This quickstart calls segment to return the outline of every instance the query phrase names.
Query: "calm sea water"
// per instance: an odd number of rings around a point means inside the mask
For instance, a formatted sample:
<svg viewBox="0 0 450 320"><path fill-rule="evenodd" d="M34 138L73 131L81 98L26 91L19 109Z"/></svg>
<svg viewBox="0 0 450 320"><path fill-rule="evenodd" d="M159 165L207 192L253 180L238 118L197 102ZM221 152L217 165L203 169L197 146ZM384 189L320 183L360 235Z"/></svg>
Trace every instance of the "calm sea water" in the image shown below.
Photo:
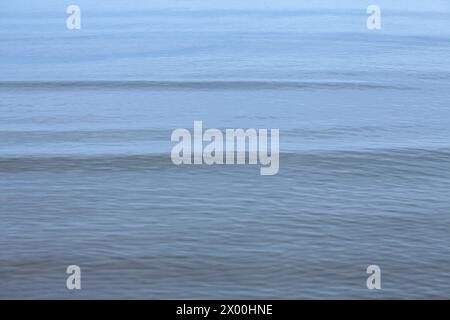
<svg viewBox="0 0 450 320"><path fill-rule="evenodd" d="M382 2L382 31L367 31L365 1L296 5L287 1L264 7L253 1L248 4L192 1L140 2L128 7L115 3L79 1L82 11L82 30L68 31L65 25L67 3L59 1L30 4L20 1L0 6L0 298L450 298L450 7L445 1L432 0L425 9L418 0L394 7ZM281 149L279 175L259 176L259 166L174 166L170 159L170 133L177 128L192 129L194 120L202 120L205 128L279 128ZM76 264L82 269L82 291L66 290L66 266ZM366 266L378 264L382 271L382 291L366 289Z"/></svg>

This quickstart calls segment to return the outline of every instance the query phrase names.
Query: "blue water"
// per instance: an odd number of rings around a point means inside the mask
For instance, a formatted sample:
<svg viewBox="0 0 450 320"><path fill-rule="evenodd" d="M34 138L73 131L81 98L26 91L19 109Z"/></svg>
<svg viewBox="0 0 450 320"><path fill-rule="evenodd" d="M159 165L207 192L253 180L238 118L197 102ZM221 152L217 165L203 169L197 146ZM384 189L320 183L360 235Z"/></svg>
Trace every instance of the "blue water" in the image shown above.
<svg viewBox="0 0 450 320"><path fill-rule="evenodd" d="M73 2L49 0L31 4L21 0L0 5L0 298L192 298L450 298L450 6L447 1L431 0L426 6L419 1L377 1L382 10L382 30L372 31L366 28L368 1L320 2L260 1L137 1L127 5L109 1L78 1L82 11L82 30L67 30L65 8ZM192 129L194 120L202 120L205 128L280 128L280 172L274 176L260 176L258 166L174 166L170 160L170 133L177 128ZM76 264L82 269L82 291L66 290L66 266ZM366 266L378 264L382 271L382 290L375 291L366 289Z"/></svg>

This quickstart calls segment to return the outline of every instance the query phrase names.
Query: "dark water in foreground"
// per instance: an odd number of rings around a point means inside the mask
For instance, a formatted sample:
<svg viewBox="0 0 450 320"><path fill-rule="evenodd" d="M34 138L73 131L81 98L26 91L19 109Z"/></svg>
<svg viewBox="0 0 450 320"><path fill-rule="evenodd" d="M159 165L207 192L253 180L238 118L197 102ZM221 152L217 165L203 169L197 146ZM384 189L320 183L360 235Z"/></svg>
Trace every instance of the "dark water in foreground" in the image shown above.
<svg viewBox="0 0 450 320"><path fill-rule="evenodd" d="M11 290L2 292L2 297L38 297L224 298L398 297L441 297L448 294L450 253L449 242L450 150L380 150L376 152L332 152L281 155L282 171L274 177L259 176L259 169L247 167L174 167L166 156L21 159L0 161L2 213L2 243L9 244L2 252L1 270L2 286ZM65 289L65 267L70 264L82 265L83 289L75 294ZM375 293L365 289L367 264L379 264L382 269L383 292ZM30 289L16 292L16 287Z"/></svg>

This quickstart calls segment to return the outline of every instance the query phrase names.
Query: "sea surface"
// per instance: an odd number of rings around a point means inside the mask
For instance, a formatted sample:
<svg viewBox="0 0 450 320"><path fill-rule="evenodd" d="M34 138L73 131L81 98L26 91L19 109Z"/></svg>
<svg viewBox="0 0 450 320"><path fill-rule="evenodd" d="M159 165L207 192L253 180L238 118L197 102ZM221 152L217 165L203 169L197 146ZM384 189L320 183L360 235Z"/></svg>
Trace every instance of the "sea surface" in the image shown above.
<svg viewBox="0 0 450 320"><path fill-rule="evenodd" d="M281 2L193 1L138 1L127 4L116 1L78 1L82 11L82 30L66 29L66 1L43 1L31 4L21 0L0 4L0 298L47 299L107 298L150 299L193 299L264 298L307 299L450 298L450 6L447 1L431 0L426 6L419 1L378 1L382 10L382 30L368 30L366 25L368 1ZM202 120L204 128L278 128L280 132L280 172L275 176L260 176L259 166L174 165L170 158L172 131L182 127L192 131L195 120ZM70 265L80 265L82 290L67 290L65 270ZM374 264L381 268L382 290L368 290L366 267Z"/></svg>

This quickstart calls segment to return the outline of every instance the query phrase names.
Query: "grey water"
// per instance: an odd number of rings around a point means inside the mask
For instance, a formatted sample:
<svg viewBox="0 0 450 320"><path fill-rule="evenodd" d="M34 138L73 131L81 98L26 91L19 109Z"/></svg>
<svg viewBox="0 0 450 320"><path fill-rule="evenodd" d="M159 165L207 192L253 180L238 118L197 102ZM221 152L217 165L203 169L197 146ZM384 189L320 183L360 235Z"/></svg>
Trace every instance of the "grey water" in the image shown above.
<svg viewBox="0 0 450 320"><path fill-rule="evenodd" d="M132 3L78 1L82 11L82 30L68 30L65 25L67 1L31 2L0 3L0 298L47 299L108 298L149 299L191 299L284 298L288 299L347 298L450 298L450 6L447 1L431 0L426 6L419 1L378 1L382 10L382 30L366 29L368 1L314 2L277 1L261 2L213 1L137 1ZM193 129L194 120L202 120L205 128L280 128L280 171L274 176L260 176L259 166L174 165L170 158L172 130L179 128ZM80 265L82 290L66 290L66 269L68 265ZM373 264L381 267L382 290L368 290L366 267Z"/></svg>

